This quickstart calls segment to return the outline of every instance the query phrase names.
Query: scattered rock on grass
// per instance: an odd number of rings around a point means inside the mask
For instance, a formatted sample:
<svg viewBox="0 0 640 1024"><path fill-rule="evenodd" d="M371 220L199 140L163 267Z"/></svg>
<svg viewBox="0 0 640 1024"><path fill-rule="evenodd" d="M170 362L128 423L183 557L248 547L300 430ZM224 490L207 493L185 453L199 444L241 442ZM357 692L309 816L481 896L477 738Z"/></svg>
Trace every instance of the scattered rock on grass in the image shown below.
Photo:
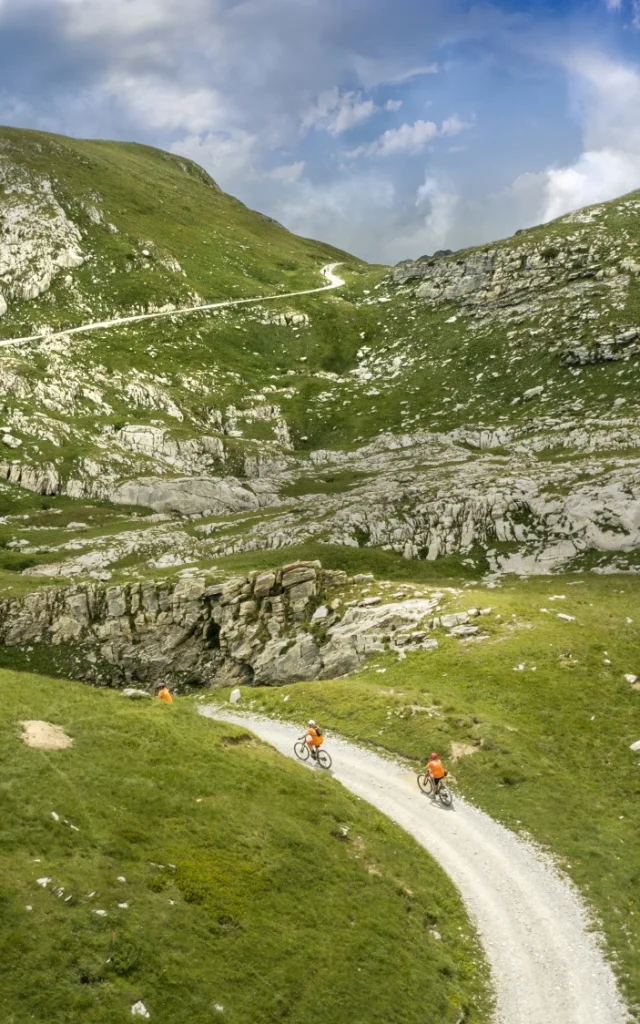
<svg viewBox="0 0 640 1024"><path fill-rule="evenodd" d="M151 694L146 691L140 689L132 688L127 688L122 691L122 695L127 698L134 700L142 699L151 697Z"/></svg>
<svg viewBox="0 0 640 1024"><path fill-rule="evenodd" d="M452 628L448 635L451 636L460 638L474 636L479 633L479 629L477 626L465 625L460 625Z"/></svg>
<svg viewBox="0 0 640 1024"><path fill-rule="evenodd" d="M138 1016L142 1017L146 1019L150 1019L150 1014L142 1001L138 1001L132 1005L131 1010L131 1016Z"/></svg>

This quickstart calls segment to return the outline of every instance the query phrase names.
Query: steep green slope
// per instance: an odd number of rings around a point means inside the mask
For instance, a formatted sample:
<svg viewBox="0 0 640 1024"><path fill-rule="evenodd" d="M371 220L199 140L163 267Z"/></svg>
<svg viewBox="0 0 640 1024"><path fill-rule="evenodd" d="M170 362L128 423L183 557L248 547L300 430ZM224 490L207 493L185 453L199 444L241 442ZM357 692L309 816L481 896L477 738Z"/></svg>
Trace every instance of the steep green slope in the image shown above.
<svg viewBox="0 0 640 1024"><path fill-rule="evenodd" d="M330 246L299 238L221 191L202 169L176 156L133 144L82 141L11 129L0 129L0 341L134 314L323 287L320 269L329 262L359 263ZM8 460L35 468L35 490L105 491L114 480L147 472L244 474L244 455L256 457L263 448L278 454L290 447L289 429L277 401L259 395L273 371L284 376L299 365L306 317L284 302L249 309L246 316L230 311L149 322L93 334L0 348L3 437L0 448ZM345 323L330 299L320 300L319 361L330 367L346 359L337 340Z"/></svg>
<svg viewBox="0 0 640 1024"><path fill-rule="evenodd" d="M115 694L34 676L0 672L3 806L0 849L2 915L0 1013L6 1024L69 1024L80 1020L100 1024L129 1019L132 1005L141 999L157 1024L199 1024L219 1018L238 1024L294 1020L299 1024L316 1021L320 1001L323 1018L336 1024L423 1023L426 1014L444 1022L489 1020L485 963L454 889L430 858L404 833L326 777L314 776L232 727L217 726L196 716L190 701L167 708L151 701L134 704ZM74 740L68 750L35 750L21 742L20 721L42 720L62 726Z"/></svg>
<svg viewBox="0 0 640 1024"><path fill-rule="evenodd" d="M221 191L207 173L189 160L138 144L86 141L2 127L0 131L0 215L4 223L5 245L11 249L0 287L10 305L1 323L4 338L48 324L58 329L93 320L172 305L197 304L198 297L209 302L315 286L315 272L322 263L343 258L344 254L327 245L301 239ZM78 252L78 266L59 260L59 253Z"/></svg>
<svg viewBox="0 0 640 1024"><path fill-rule="evenodd" d="M407 261L386 274L378 270L361 273L341 295L358 308L366 333L352 373L333 385L325 386L322 398L309 411L310 445L320 447L330 440L347 444L385 430L446 432L462 428L521 428L537 419L608 416L616 399L621 414L628 418L638 414L634 384L637 380L640 333L640 191L479 248L459 252L447 258ZM526 399L524 394L534 388L542 390Z"/></svg>

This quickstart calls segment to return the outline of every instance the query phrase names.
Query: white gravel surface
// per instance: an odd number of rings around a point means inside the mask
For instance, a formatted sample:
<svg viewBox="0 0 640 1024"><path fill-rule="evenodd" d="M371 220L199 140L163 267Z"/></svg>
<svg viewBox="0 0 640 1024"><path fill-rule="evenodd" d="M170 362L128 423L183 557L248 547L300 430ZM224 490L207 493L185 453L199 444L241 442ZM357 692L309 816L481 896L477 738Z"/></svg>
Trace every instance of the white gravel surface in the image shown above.
<svg viewBox="0 0 640 1024"><path fill-rule="evenodd" d="M333 759L332 776L352 792L374 806L406 830L438 861L457 887L476 926L492 968L499 1024L621 1024L630 1020L620 999L614 976L599 947L576 891L555 869L548 858L483 813L456 797L453 810L446 810L419 792L414 775L396 764L329 734L325 743ZM200 708L202 715L250 727L252 732L284 754L293 757L293 743L302 730L293 725L209 706Z"/></svg>
<svg viewBox="0 0 640 1024"><path fill-rule="evenodd" d="M90 323L51 334L38 334L17 338L0 340L0 347L6 347L79 334L83 334L129 324L215 310L242 305L250 305L324 292L344 286L345 281L335 274L335 268L341 264L335 263L321 267L321 272L327 282L325 286L296 292L225 301L197 306L178 308L168 311L134 315Z"/></svg>

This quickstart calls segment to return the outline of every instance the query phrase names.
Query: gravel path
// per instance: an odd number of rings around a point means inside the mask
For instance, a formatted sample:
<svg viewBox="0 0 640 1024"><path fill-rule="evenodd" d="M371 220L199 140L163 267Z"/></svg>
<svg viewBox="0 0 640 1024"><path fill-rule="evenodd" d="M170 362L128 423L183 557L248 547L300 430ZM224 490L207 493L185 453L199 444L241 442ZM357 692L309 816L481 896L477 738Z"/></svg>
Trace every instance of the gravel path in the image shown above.
<svg viewBox="0 0 640 1024"><path fill-rule="evenodd" d="M369 802L407 831L437 860L456 885L477 928L492 968L497 1004L497 1020L502 1024L621 1024L629 1020L619 996L614 976L588 927L587 916L574 889L536 849L458 797L452 810L445 810L418 791L414 774L370 752L329 734L327 745L333 759L332 775L350 791ZM203 715L245 726L282 753L293 757L293 743L302 730L295 726L210 706L199 709Z"/></svg>
<svg viewBox="0 0 640 1024"><path fill-rule="evenodd" d="M324 266L320 271L328 283L324 286L295 292L243 299L231 300L215 303L177 309L169 311L123 317L79 326L50 334L40 334L19 338L0 340L0 348L96 331L118 326L170 317L243 305L256 304L264 302L290 298L329 291L343 286L345 282L334 271L341 264L335 263Z"/></svg>

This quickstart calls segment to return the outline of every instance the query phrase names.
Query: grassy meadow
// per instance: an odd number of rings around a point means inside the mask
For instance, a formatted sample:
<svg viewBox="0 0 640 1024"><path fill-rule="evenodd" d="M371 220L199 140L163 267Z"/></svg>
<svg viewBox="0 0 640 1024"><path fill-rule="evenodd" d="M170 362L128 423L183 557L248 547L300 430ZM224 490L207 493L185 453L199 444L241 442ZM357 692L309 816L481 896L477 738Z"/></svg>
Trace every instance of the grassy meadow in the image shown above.
<svg viewBox="0 0 640 1024"><path fill-rule="evenodd" d="M425 1017L447 1023L488 1021L490 1004L485 961L455 890L426 853L389 821L328 778L302 769L239 729L198 718L188 698L168 707L154 701L132 703L115 692L0 669L2 707L0 862L1 931L0 1018L6 1024L112 1024L130 1019L132 1004L142 999L155 1024L208 1024L219 1019L236 1024L268 1024L278 1021L312 1024L319 1016L333 1024L424 1024ZM74 745L66 750L37 750L22 743L20 722L40 719L65 728Z"/></svg>

